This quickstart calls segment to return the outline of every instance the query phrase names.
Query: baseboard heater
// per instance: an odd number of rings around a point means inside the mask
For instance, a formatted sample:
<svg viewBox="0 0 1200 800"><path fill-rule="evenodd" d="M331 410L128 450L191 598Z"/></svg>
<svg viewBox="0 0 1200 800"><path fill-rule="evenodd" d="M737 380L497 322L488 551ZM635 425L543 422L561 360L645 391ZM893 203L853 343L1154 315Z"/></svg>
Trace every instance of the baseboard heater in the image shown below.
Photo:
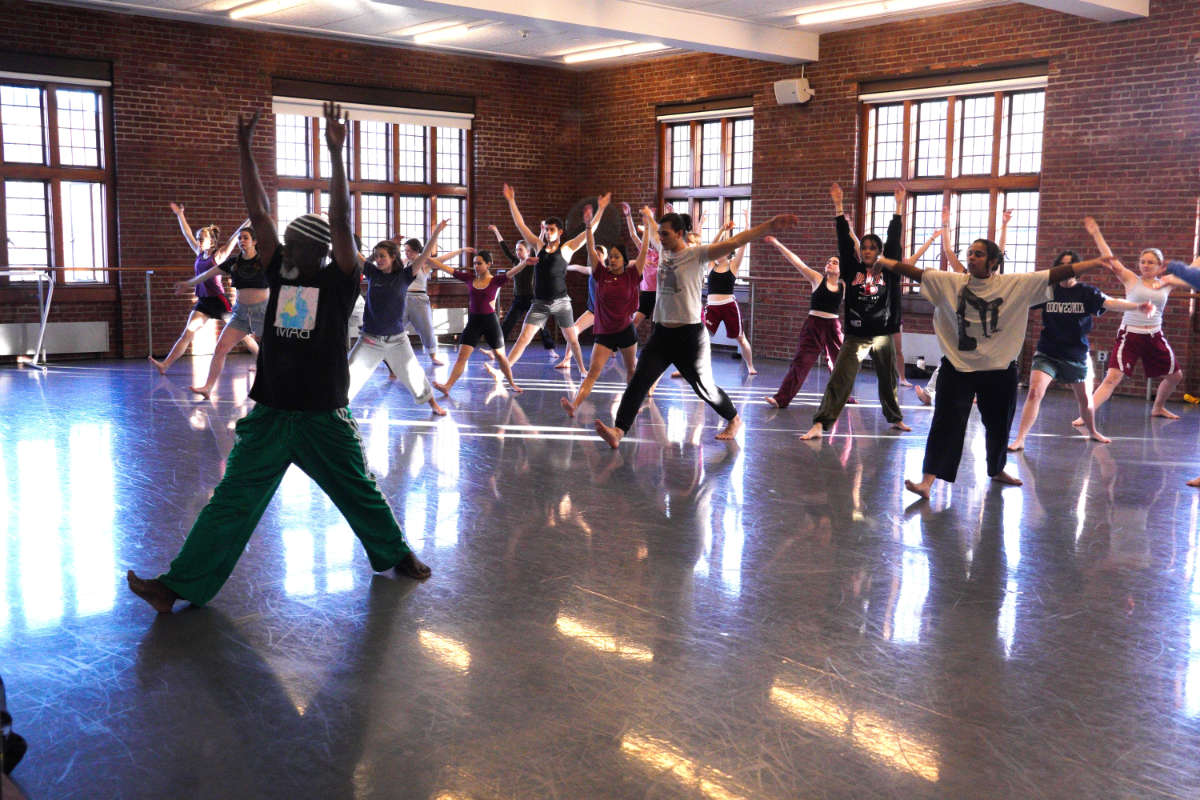
<svg viewBox="0 0 1200 800"><path fill-rule="evenodd" d="M47 325L45 334L44 347L47 354L107 353L110 348L109 323L102 321L89 322L54 322ZM40 327L38 323L0 323L0 356L32 356L36 347Z"/></svg>

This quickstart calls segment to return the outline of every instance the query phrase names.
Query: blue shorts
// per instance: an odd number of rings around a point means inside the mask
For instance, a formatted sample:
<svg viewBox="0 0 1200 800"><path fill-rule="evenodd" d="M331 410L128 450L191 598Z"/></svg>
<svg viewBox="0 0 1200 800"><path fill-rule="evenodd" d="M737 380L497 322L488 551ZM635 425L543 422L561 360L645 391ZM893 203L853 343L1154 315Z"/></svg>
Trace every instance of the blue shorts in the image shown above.
<svg viewBox="0 0 1200 800"><path fill-rule="evenodd" d="M1061 359L1038 352L1034 355L1031 369L1046 373L1054 380L1064 383L1078 383L1087 379L1089 366L1086 362L1079 362Z"/></svg>

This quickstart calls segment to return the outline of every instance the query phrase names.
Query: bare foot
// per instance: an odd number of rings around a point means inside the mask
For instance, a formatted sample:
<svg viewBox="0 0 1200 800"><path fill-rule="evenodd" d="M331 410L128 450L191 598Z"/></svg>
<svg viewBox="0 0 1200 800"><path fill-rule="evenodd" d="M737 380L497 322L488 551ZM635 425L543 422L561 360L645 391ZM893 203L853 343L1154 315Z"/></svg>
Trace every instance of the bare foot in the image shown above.
<svg viewBox="0 0 1200 800"><path fill-rule="evenodd" d="M932 404L932 397L926 389L920 386L914 386L914 392L921 403L928 406Z"/></svg>
<svg viewBox="0 0 1200 800"><path fill-rule="evenodd" d="M801 440L810 440L819 438L822 436L824 429L822 423L815 423L806 433L801 436Z"/></svg>
<svg viewBox="0 0 1200 800"><path fill-rule="evenodd" d="M1152 410L1151 416L1169 419L1179 419L1180 416L1164 408L1156 408Z"/></svg>
<svg viewBox="0 0 1200 800"><path fill-rule="evenodd" d="M562 406L567 413L569 417L574 418L575 409L574 405L568 399L564 397L559 399Z"/></svg>
<svg viewBox="0 0 1200 800"><path fill-rule="evenodd" d="M431 363L438 366L442 366L446 363L436 355L432 354L430 356Z"/></svg>
<svg viewBox="0 0 1200 800"><path fill-rule="evenodd" d="M747 369L747 374L750 375L757 375L758 371L752 367L748 366Z"/></svg>
<svg viewBox="0 0 1200 800"><path fill-rule="evenodd" d="M907 388L910 388L914 385L906 379L902 378L899 381L899 386Z"/></svg>
<svg viewBox="0 0 1200 800"><path fill-rule="evenodd" d="M139 577L130 569L127 573L127 582L131 591L146 602L159 613L171 613L174 603L180 596L157 579L144 580Z"/></svg>
<svg viewBox="0 0 1200 800"><path fill-rule="evenodd" d="M1077 427L1083 427L1085 423L1082 417L1078 417L1071 422L1072 426Z"/></svg>
<svg viewBox="0 0 1200 800"><path fill-rule="evenodd" d="M559 356L555 350L546 350L547 356L548 361L554 361L558 360Z"/></svg>
<svg viewBox="0 0 1200 800"><path fill-rule="evenodd" d="M1094 430L1090 436L1090 440L1100 443L1106 444L1111 443L1111 439Z"/></svg>
<svg viewBox="0 0 1200 800"><path fill-rule="evenodd" d="M1019 440L1015 440L1012 444L1008 445L1007 450L1010 452L1018 452L1024 449L1023 441Z"/></svg>
<svg viewBox="0 0 1200 800"><path fill-rule="evenodd" d="M436 382L432 382L432 386L440 392L445 396L449 396L450 387L444 384Z"/></svg>
<svg viewBox="0 0 1200 800"><path fill-rule="evenodd" d="M912 428L905 423L901 420L895 422L891 424L891 428L897 430L905 432L912 431Z"/></svg>
<svg viewBox="0 0 1200 800"><path fill-rule="evenodd" d="M768 405L776 409L780 408L778 403L774 396L767 396L763 399Z"/></svg>
<svg viewBox="0 0 1200 800"><path fill-rule="evenodd" d="M206 399L210 398L211 389L207 387L189 387L190 391L199 395Z"/></svg>
<svg viewBox="0 0 1200 800"><path fill-rule="evenodd" d="M733 440L743 425L740 415L739 415L730 420L726 428L716 435L715 439L724 441Z"/></svg>
<svg viewBox="0 0 1200 800"><path fill-rule="evenodd" d="M397 380L397 375L389 369L388 374L388 380L391 381Z"/></svg>
<svg viewBox="0 0 1200 800"><path fill-rule="evenodd" d="M431 398L429 402L431 412L437 416L446 416L446 410L437 403L436 399Z"/></svg>
<svg viewBox="0 0 1200 800"><path fill-rule="evenodd" d="M422 581L427 579L432 576L432 571L430 567L422 562L410 550L394 568L397 574L417 580Z"/></svg>
<svg viewBox="0 0 1200 800"><path fill-rule="evenodd" d="M554 366L555 369L570 369L571 364L570 357L561 361Z"/></svg>
<svg viewBox="0 0 1200 800"><path fill-rule="evenodd" d="M621 440L625 433L618 428L607 426L601 420L597 419L594 422L595 430L601 437L612 449L617 449Z"/></svg>
<svg viewBox="0 0 1200 800"><path fill-rule="evenodd" d="M904 484L906 489L920 496L925 500L929 499L932 483L932 479L918 483L905 479Z"/></svg>
<svg viewBox="0 0 1200 800"><path fill-rule="evenodd" d="M483 349L482 351L485 356L491 361L495 362L495 356L494 351L487 349Z"/></svg>
<svg viewBox="0 0 1200 800"><path fill-rule="evenodd" d="M1186 485L1190 487L1200 488L1200 477L1198 477L1186 482Z"/></svg>
<svg viewBox="0 0 1200 800"><path fill-rule="evenodd" d="M851 396L846 400L846 405L857 405L858 403L857 399L853 396Z"/></svg>
<svg viewBox="0 0 1200 800"><path fill-rule="evenodd" d="M165 375L165 373L167 368L165 364L153 358L148 356L148 361L153 365L154 365L161 375Z"/></svg>
<svg viewBox="0 0 1200 800"><path fill-rule="evenodd" d="M1023 485L1023 481L1010 475L1006 471L1002 471L996 475L992 476L992 480L1005 485L1015 486L1019 486Z"/></svg>
<svg viewBox="0 0 1200 800"><path fill-rule="evenodd" d="M679 371L677 370L673 372L672 373L670 377L673 378L681 378L683 374Z"/></svg>
<svg viewBox="0 0 1200 800"><path fill-rule="evenodd" d="M517 394L523 393L524 390L516 384L511 381L509 385L512 391Z"/></svg>

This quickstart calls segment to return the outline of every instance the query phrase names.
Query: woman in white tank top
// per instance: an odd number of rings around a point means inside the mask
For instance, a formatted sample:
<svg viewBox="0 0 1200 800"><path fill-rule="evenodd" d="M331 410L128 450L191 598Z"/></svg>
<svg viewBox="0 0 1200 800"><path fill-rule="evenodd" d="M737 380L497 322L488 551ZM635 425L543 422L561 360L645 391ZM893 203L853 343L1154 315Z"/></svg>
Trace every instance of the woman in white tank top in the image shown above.
<svg viewBox="0 0 1200 800"><path fill-rule="evenodd" d="M1124 312L1105 377L1093 394L1094 407L1098 409L1110 396L1126 375L1132 375L1138 359L1142 361L1148 381L1161 376L1151 415L1176 420L1178 416L1165 408L1165 403L1184 376L1162 331L1163 312L1171 289L1175 287L1188 288L1186 283L1173 276L1156 277L1163 267L1163 257L1159 250L1150 247L1140 253L1138 274L1127 268L1119 261L1115 262L1114 271L1125 287L1127 301L1139 303L1149 301L1153 306L1152 314L1145 314L1138 310ZM1085 227L1096 243L1103 257L1113 253L1105 241L1095 220L1088 216L1084 221ZM1084 425L1081 417L1072 422L1077 426Z"/></svg>

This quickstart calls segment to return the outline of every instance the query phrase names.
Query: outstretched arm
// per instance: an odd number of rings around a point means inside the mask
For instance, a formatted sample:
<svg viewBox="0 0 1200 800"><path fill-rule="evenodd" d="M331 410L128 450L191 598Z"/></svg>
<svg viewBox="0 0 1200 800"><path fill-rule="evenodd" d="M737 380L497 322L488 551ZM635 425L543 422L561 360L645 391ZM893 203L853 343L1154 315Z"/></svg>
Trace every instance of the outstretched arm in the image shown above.
<svg viewBox="0 0 1200 800"><path fill-rule="evenodd" d="M894 191L895 211L889 223L882 253L892 258L900 258L903 248L903 238L902 233L903 223L906 207L906 189L902 185Z"/></svg>
<svg viewBox="0 0 1200 800"><path fill-rule="evenodd" d="M171 202L170 207L177 217L177 221L189 245L195 254L199 256L200 250L200 245L190 227L186 219L184 211L184 206Z"/></svg>
<svg viewBox="0 0 1200 800"><path fill-rule="evenodd" d="M792 264L810 283L813 289L817 288L824 279L823 274L811 268L797 255L786 247L773 236L766 236L763 241L774 246L788 262Z"/></svg>
<svg viewBox="0 0 1200 800"><path fill-rule="evenodd" d="M587 204L583 210L584 234L586 239L587 271L592 275L600 269L603 261L595 246L593 226L593 208Z"/></svg>
<svg viewBox="0 0 1200 800"><path fill-rule="evenodd" d="M1093 239L1102 257L1113 257L1113 252L1105 240L1094 218L1088 216L1083 219L1085 229ZM1128 269L1118 260L1113 260L1113 271L1122 283L1129 283L1138 279L1138 276Z"/></svg>
<svg viewBox="0 0 1200 800"><path fill-rule="evenodd" d="M799 218L795 215L785 214L776 216L764 223L739 233L708 248L708 259L714 260L729 254L751 242L773 233L777 233L798 226Z"/></svg>
<svg viewBox="0 0 1200 800"><path fill-rule="evenodd" d="M1183 281L1191 288L1200 292L1200 258L1196 258L1189 266L1180 261L1172 261L1165 265L1163 272Z"/></svg>
<svg viewBox="0 0 1200 800"><path fill-rule="evenodd" d="M179 281L175 283L176 294L187 294L191 292L195 286L207 280L221 272L220 261L217 264L200 274L188 279Z"/></svg>
<svg viewBox="0 0 1200 800"><path fill-rule="evenodd" d="M326 125L325 135L327 148L330 154L331 169L329 195L329 220L332 249L336 263L343 273L350 274L359 268L358 251L355 243L350 211L350 198L343 154L348 125L348 117L344 117L340 105L328 101L323 108Z"/></svg>
<svg viewBox="0 0 1200 800"><path fill-rule="evenodd" d="M539 237L535 235L525 222L517 205L515 199L515 192L509 184L505 183L502 188L503 194L508 204L515 225L530 247L536 250L540 250L542 243Z"/></svg>
<svg viewBox="0 0 1200 800"><path fill-rule="evenodd" d="M218 264L223 262L230 256L237 244L239 235L242 229L250 225L250 221L248 218L235 230L227 242L218 250L214 254L214 259Z"/></svg>
<svg viewBox="0 0 1200 800"><path fill-rule="evenodd" d="M1130 311L1137 310L1148 316L1153 314L1154 310L1153 304L1148 301L1139 304L1132 301L1110 297L1104 301L1103 306L1106 310L1117 311Z"/></svg>
<svg viewBox="0 0 1200 800"><path fill-rule="evenodd" d="M251 144L260 113L256 111L250 118L239 115L238 132L241 187L248 214L257 236L257 249L264 264L270 264L279 241L278 232L274 220L271 215L269 199L259 174L258 168L251 151Z"/></svg>
<svg viewBox="0 0 1200 800"><path fill-rule="evenodd" d="M488 228L495 236L500 247L504 254L509 260L514 267L521 261L505 241L497 227L494 225L489 225Z"/></svg>
<svg viewBox="0 0 1200 800"><path fill-rule="evenodd" d="M594 235L594 231L599 225L605 210L611 201L611 191L598 198L597 207L593 219L590 223L585 222L585 231L577 235L564 244L571 250L576 252L583 243L586 237L589 233Z"/></svg>
<svg viewBox="0 0 1200 800"><path fill-rule="evenodd" d="M636 247L641 248L642 244L642 238L638 233L637 227L633 219L630 205L626 201L620 204L623 217L624 217L629 235Z"/></svg>
<svg viewBox="0 0 1200 800"><path fill-rule="evenodd" d="M438 237L448 224L449 219L442 219L434 228L420 255L413 261L410 267L415 274L420 269L425 269L432 259L432 255L435 251Z"/></svg>
<svg viewBox="0 0 1200 800"><path fill-rule="evenodd" d="M1002 215L1002 220L1000 232L997 243L999 250L1004 254L1006 247L1007 230L1013 213L1012 209L1006 209Z"/></svg>
<svg viewBox="0 0 1200 800"><path fill-rule="evenodd" d="M643 273L648 251L650 244L650 238L648 235L639 240L638 250L638 254L633 264L633 267L639 276Z"/></svg>
<svg viewBox="0 0 1200 800"><path fill-rule="evenodd" d="M1115 271L1114 266L1116 259L1110 255L1104 257L1056 266L1049 270L1048 280L1050 284L1058 283L1093 269L1106 266Z"/></svg>
<svg viewBox="0 0 1200 800"><path fill-rule="evenodd" d="M924 270L915 266L915 258L912 256L901 261L884 256L880 256L877 262L883 267L899 274L915 282L919 283L922 281Z"/></svg>
<svg viewBox="0 0 1200 800"><path fill-rule="evenodd" d="M934 232L912 256L912 260L914 264L919 262L920 260L936 240L943 235L943 230L939 230Z"/></svg>

